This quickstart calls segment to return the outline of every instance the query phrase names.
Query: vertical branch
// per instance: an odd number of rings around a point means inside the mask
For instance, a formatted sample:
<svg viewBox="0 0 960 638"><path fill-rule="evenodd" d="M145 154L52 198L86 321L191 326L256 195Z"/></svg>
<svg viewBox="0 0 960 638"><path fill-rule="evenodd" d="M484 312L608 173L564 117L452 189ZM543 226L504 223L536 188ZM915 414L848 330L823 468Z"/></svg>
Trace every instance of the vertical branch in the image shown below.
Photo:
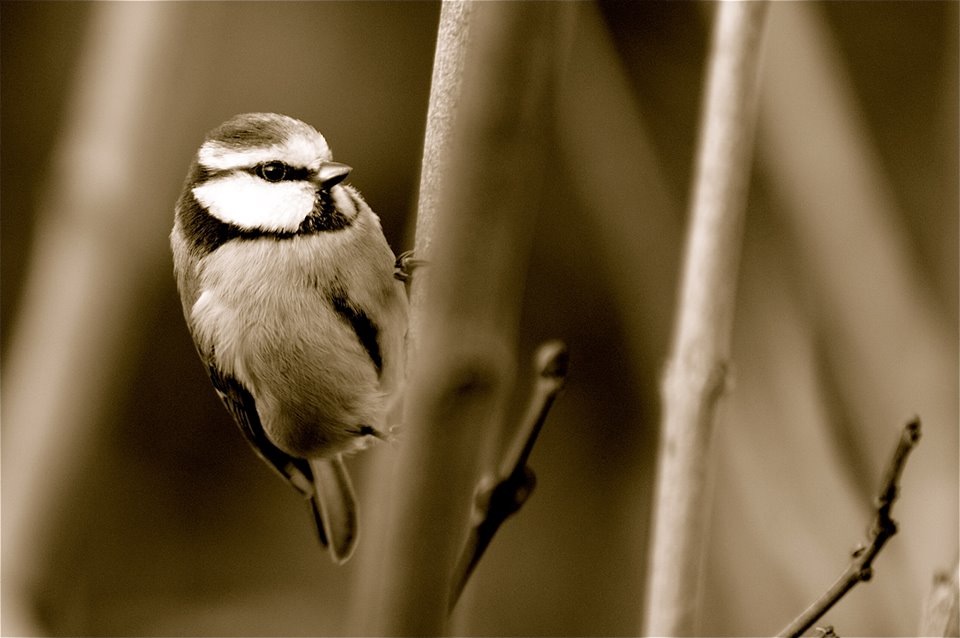
<svg viewBox="0 0 960 638"><path fill-rule="evenodd" d="M467 48L473 22L471 16L475 6L474 2L444 1L441 5L431 80L417 207L414 252L418 260L425 260L430 253L436 232L441 185L447 180L453 124L462 98L463 74ZM370 466L361 500L363 507L362 536L355 563L359 563L351 597L351 610L349 614L354 632L361 635L385 634L386 620L382 619L379 604L387 589L383 572L390 548L395 493L387 487L394 484L398 463L396 450L378 446L366 454ZM425 294L433 267L419 267L413 275L409 286L410 322L407 338L407 377L418 352L419 335L423 332L422 323ZM391 423L405 423L404 401L396 403L390 416ZM409 440L409 427L400 439Z"/></svg>
<svg viewBox="0 0 960 638"><path fill-rule="evenodd" d="M701 130L684 267L672 350L662 387L663 412L645 628L647 635L689 635L695 632L708 501L705 487L710 438L717 403L726 383L742 229L752 154L760 39L767 6L765 2L724 2L717 5Z"/></svg>
<svg viewBox="0 0 960 638"><path fill-rule="evenodd" d="M421 258L430 253L436 231L441 187L446 180L448 172L448 162L454 121L462 98L464 68L468 42L470 37L474 2L446 1L442 4L431 84L423 153L415 234L415 251ZM414 278L410 288L412 307L410 338L408 349L415 357L421 312L417 311L423 304L423 297L430 271L426 269L420 271Z"/></svg>
<svg viewBox="0 0 960 638"><path fill-rule="evenodd" d="M140 322L134 311L141 275L162 256L164 217L148 215L152 207L143 208L144 189L139 183L144 167L145 136L155 103L154 87L169 63L171 42L177 35L182 9L158 4L136 5L104 3L93 10L64 121L62 138L55 149L49 187L39 210L37 240L32 253L23 298L4 363L3 449L3 538L4 634L31 635L50 632L39 616L39 598L57 573L50 561L51 548L66 531L58 517L68 508L70 489L82 473L117 385L123 379L131 330Z"/></svg>
<svg viewBox="0 0 960 638"><path fill-rule="evenodd" d="M537 205L540 157L546 125L543 117L552 69L554 20L559 10L553 3L447 3L443 5L425 151L416 246L419 256L430 264L416 273L412 301L410 361L401 440L394 476L383 484L392 507L387 523L370 534L383 553L380 569L364 571L362 592L381 592L371 600L377 625L370 630L377 635L437 635L445 632L451 579L458 550L466 533L479 453L487 436L494 436L514 371L516 333L524 275Z"/></svg>

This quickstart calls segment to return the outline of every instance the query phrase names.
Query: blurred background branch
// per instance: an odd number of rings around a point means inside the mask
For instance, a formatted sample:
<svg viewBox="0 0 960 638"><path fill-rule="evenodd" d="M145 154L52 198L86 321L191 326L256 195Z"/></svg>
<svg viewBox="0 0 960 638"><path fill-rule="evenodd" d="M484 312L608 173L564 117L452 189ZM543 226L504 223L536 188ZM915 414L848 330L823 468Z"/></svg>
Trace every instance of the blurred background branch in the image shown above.
<svg viewBox="0 0 960 638"><path fill-rule="evenodd" d="M3 512L3 630L6 635L47 634L56 618L43 609L43 595L53 587L50 547L58 536L69 488L82 478L102 431L101 420L109 411L118 371L130 369L137 303L144 274L162 258L150 234L164 232L157 223L146 223L138 214L137 198L153 191L140 188L138 172L147 169L142 155L151 88L182 12L175 6L152 5L147 8L107 3L94 7L74 81L63 133L55 149L49 187L38 212L40 227L4 365Z"/></svg>
<svg viewBox="0 0 960 638"><path fill-rule="evenodd" d="M718 401L726 389L743 223L751 168L761 39L767 7L765 2L721 3L717 6L701 122L701 133L673 345L662 386L664 407L653 518L654 523L644 631L647 635L692 635L696 632L710 497L707 487L707 469L711 461L711 439Z"/></svg>

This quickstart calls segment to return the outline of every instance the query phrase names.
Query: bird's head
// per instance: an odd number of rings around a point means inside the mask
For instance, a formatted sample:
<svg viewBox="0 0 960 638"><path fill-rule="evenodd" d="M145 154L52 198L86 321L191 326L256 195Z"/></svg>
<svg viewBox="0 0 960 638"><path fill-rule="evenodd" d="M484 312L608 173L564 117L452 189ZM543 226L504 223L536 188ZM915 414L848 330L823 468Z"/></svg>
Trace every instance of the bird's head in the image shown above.
<svg viewBox="0 0 960 638"><path fill-rule="evenodd" d="M250 238L271 236L282 239L304 234L342 230L350 225L358 213L358 197L353 190L340 185L351 170L349 166L332 161L332 155L324 137L312 127L294 118L272 113L249 113L234 116L209 133L198 150L178 202L177 216L187 238L200 252L206 252L235 237Z"/></svg>

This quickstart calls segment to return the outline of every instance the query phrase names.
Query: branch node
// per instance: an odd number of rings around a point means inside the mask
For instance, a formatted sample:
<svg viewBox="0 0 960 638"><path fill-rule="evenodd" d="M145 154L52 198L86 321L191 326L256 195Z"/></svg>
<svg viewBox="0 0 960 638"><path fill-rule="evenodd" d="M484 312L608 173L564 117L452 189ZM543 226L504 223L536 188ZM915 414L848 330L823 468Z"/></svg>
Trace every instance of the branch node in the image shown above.
<svg viewBox="0 0 960 638"><path fill-rule="evenodd" d="M828 626L818 627L814 630L818 633L820 638L841 638L835 632L833 625L826 625Z"/></svg>
<svg viewBox="0 0 960 638"><path fill-rule="evenodd" d="M473 571L503 522L521 508L530 497L536 485L536 475L527 463L537 438L556 396L564 385L568 368L568 349L562 341L554 340L541 344L534 356L534 383L528 402L527 410L497 472L486 475L479 481L475 492L470 531L461 551L454 576L453 589L449 598L449 610L453 609Z"/></svg>

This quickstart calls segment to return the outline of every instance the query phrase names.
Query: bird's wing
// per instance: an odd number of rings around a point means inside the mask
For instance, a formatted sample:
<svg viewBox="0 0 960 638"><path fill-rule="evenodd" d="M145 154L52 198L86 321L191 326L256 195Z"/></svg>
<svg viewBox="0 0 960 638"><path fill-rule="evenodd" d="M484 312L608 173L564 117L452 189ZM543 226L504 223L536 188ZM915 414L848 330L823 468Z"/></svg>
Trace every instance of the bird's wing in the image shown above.
<svg viewBox="0 0 960 638"><path fill-rule="evenodd" d="M358 533L357 510L353 486L340 454L330 458L314 459L308 461L314 472L315 493L311 500L320 534L328 539L328 547L335 562L342 564L350 558L356 545Z"/></svg>
<svg viewBox="0 0 960 638"><path fill-rule="evenodd" d="M348 296L345 291L338 289L331 294L331 300L333 308L338 315L352 327L360 343L368 355L378 375L382 372L383 362L380 344L380 330L378 325L374 323L364 309L355 304Z"/></svg>
<svg viewBox="0 0 960 638"><path fill-rule="evenodd" d="M330 546L325 532L327 527L319 517L322 510L317 508L317 481L310 463L305 459L294 457L281 450L270 441L263 428L257 411L254 396L235 378L222 372L215 362L208 361L208 371L212 382L221 399L248 441L261 458L303 495L310 498L314 511L320 542L326 547Z"/></svg>

